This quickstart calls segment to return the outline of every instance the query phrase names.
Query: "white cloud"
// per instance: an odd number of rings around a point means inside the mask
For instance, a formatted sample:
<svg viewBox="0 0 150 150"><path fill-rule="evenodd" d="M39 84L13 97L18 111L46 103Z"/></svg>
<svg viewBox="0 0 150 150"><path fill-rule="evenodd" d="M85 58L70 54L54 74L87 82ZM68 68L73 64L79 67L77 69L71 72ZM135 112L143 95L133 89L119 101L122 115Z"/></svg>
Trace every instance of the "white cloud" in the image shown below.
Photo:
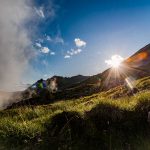
<svg viewBox="0 0 150 150"><path fill-rule="evenodd" d="M76 52L77 54L82 52L82 49L77 49Z"/></svg>
<svg viewBox="0 0 150 150"><path fill-rule="evenodd" d="M64 57L65 59L70 58L70 55L65 55Z"/></svg>
<svg viewBox="0 0 150 150"><path fill-rule="evenodd" d="M74 50L76 49L72 49L69 51L67 51L67 54L72 55L76 55L82 52L82 49L78 49Z"/></svg>
<svg viewBox="0 0 150 150"><path fill-rule="evenodd" d="M82 49L72 49L69 51L67 51L67 54L63 57L65 58L69 58L74 55L76 55L82 52Z"/></svg>
<svg viewBox="0 0 150 150"><path fill-rule="evenodd" d="M36 43L35 45L40 48L42 47L40 43Z"/></svg>
<svg viewBox="0 0 150 150"><path fill-rule="evenodd" d="M55 52L51 51L50 54L51 55L55 55Z"/></svg>
<svg viewBox="0 0 150 150"><path fill-rule="evenodd" d="M41 50L42 53L46 53L45 54L50 52L50 49L47 47L42 47Z"/></svg>
<svg viewBox="0 0 150 150"><path fill-rule="evenodd" d="M74 43L75 41L76 46L80 48L81 47L85 47L86 46L86 42L78 38L75 38Z"/></svg>
<svg viewBox="0 0 150 150"><path fill-rule="evenodd" d="M35 12L38 13L36 14L42 18L46 18L45 17L43 10L43 7L39 7L39 9L37 8L35 8Z"/></svg>
<svg viewBox="0 0 150 150"><path fill-rule="evenodd" d="M48 47L41 47L41 52L45 54L50 53L50 55L55 55L55 52L51 51Z"/></svg>

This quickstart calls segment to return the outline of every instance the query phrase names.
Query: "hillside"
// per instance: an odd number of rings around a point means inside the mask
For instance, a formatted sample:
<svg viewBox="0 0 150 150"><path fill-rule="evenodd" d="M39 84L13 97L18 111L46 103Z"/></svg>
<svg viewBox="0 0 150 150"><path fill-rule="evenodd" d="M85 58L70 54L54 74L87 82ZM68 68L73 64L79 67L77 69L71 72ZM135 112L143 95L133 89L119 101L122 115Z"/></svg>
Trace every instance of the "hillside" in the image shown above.
<svg viewBox="0 0 150 150"><path fill-rule="evenodd" d="M87 149L118 150L122 149L125 150L131 149L142 150L146 150L150 149L150 134L148 114L150 110L150 77L146 77L136 81L136 86L140 92L132 96L127 96L127 90L124 86L111 89L107 92L103 92L80 98L76 99L71 99L67 101L63 100L52 103L53 104L34 106L26 106L8 110L0 111L0 145L1 149L17 150L34 149L38 150L55 149L65 150L72 149L74 150L79 149ZM119 93L120 97L117 97Z"/></svg>

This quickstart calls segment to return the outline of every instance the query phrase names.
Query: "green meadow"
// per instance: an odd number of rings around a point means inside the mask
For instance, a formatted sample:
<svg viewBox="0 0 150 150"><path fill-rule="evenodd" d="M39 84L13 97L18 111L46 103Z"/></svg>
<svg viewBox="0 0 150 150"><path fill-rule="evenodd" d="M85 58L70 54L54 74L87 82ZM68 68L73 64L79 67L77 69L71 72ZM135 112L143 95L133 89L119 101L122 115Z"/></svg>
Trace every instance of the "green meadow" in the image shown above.
<svg viewBox="0 0 150 150"><path fill-rule="evenodd" d="M127 89L123 86L111 89L107 91L76 99L65 100L57 101L48 105L30 106L31 105L10 109L0 111L0 150L29 150L35 149L44 150L48 149L69 150L87 149L118 150L146 150L150 149L150 123L148 119L148 113L150 110L150 77L146 77L136 81L136 87L141 91L131 96L126 95Z"/></svg>

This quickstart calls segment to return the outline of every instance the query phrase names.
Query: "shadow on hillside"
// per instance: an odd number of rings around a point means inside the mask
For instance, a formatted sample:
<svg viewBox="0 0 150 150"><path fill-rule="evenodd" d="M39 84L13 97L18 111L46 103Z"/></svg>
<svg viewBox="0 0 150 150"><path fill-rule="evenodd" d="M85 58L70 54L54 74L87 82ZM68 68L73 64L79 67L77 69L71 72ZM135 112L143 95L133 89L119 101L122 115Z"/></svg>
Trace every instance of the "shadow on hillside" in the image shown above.
<svg viewBox="0 0 150 150"><path fill-rule="evenodd" d="M144 128L149 126L147 119L148 119L148 113L150 110L150 101L148 100L144 100L146 101L139 101L133 110L122 109L118 107L111 104L100 104L98 105L90 111L86 113L86 117L94 123L97 129L103 130L107 129L106 130L110 127L119 130L139 130L144 127Z"/></svg>
<svg viewBox="0 0 150 150"><path fill-rule="evenodd" d="M57 137L58 136L65 141L69 138L71 140L69 141L75 140L79 141L80 140L85 144L81 145L84 147L84 145L87 149L92 146L92 147L96 148L101 147L101 149L109 149L110 147L113 149L121 149L119 148L128 149L137 149L137 147L143 144L145 140L146 139L144 138L149 139L150 135L149 124L147 120L148 114L150 110L150 102L148 101L140 101L135 107L135 109L131 110L122 109L116 106L109 104L100 104L95 107L90 111L85 113L85 115L83 119L77 112L64 112L55 116L51 121L52 121L48 129L52 135Z"/></svg>
<svg viewBox="0 0 150 150"><path fill-rule="evenodd" d="M84 120L79 113L75 112L63 112L59 114L58 114L52 118L52 119L48 121L46 125L47 131L51 131L49 133L50 135L55 137L56 136L60 136L64 134L66 133L64 132L68 132L70 134L70 138L77 137L83 134L84 132L84 128L85 124Z"/></svg>

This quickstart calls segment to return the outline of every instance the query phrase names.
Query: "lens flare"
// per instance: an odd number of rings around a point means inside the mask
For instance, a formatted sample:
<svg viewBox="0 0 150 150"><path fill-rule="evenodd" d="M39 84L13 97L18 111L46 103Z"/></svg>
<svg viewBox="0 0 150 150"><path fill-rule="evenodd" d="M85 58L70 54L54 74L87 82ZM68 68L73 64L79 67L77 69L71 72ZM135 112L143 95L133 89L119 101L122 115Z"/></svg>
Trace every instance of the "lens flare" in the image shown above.
<svg viewBox="0 0 150 150"><path fill-rule="evenodd" d="M125 79L125 83L126 82L128 87L131 89L133 89L135 86L135 79L132 77L128 77Z"/></svg>

